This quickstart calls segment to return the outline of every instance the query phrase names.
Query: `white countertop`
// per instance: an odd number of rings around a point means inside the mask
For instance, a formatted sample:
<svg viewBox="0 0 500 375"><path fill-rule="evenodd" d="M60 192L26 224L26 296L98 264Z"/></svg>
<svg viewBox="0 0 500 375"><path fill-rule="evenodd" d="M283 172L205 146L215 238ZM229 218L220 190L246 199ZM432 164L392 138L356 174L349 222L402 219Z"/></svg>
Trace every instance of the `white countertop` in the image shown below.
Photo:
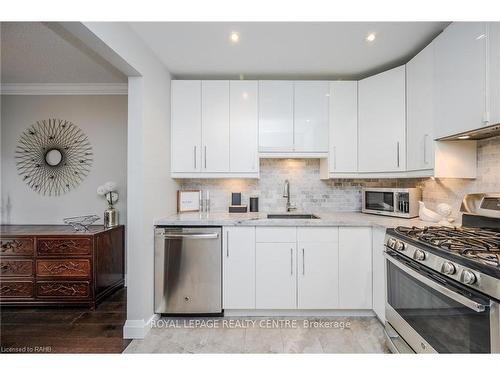
<svg viewBox="0 0 500 375"><path fill-rule="evenodd" d="M273 226L378 226L384 228L390 228L400 226L414 226L421 227L425 226L436 225L435 223L425 222L417 218L413 219L395 218L384 216L360 213L361 212L348 212L314 213L321 219L267 219L267 213L233 213L221 212L197 213L185 213L177 214L164 218L157 219L154 225L165 226ZM452 223L456 226L460 223Z"/></svg>

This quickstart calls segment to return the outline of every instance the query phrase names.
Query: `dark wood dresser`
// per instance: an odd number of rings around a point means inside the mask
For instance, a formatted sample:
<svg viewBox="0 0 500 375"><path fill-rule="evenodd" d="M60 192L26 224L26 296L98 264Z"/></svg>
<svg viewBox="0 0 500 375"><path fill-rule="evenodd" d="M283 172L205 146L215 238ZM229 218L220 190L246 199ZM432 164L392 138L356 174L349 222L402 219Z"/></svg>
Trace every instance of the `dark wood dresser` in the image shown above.
<svg viewBox="0 0 500 375"><path fill-rule="evenodd" d="M106 229L102 226L91 226L89 232L75 232L70 226L48 225L1 225L0 230L0 305L41 305L48 306L85 305L94 308L101 300L124 284L124 226Z"/></svg>

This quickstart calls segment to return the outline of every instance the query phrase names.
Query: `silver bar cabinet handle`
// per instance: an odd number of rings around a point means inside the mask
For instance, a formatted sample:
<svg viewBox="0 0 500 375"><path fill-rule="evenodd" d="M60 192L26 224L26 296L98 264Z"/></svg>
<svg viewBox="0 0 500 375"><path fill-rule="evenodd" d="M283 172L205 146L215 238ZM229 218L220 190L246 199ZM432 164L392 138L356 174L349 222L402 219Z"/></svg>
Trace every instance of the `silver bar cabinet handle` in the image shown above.
<svg viewBox="0 0 500 375"><path fill-rule="evenodd" d="M428 134L425 134L424 136L423 153L424 164L428 164L427 157L427 145L426 147L427 142Z"/></svg>
<svg viewBox="0 0 500 375"><path fill-rule="evenodd" d="M291 248L290 251L291 268L291 275L293 275L293 248Z"/></svg>
<svg viewBox="0 0 500 375"><path fill-rule="evenodd" d="M197 159L196 161L197 157L196 158L197 154L197 147L195 144L194 149L194 169L198 168L197 167Z"/></svg>
<svg viewBox="0 0 500 375"><path fill-rule="evenodd" d="M305 250L306 249L302 248L302 262L303 260L302 274L305 275Z"/></svg>
<svg viewBox="0 0 500 375"><path fill-rule="evenodd" d="M400 151L399 140L397 143L397 167L401 166L400 165Z"/></svg>
<svg viewBox="0 0 500 375"><path fill-rule="evenodd" d="M204 167L206 170L207 166L207 147L205 144L204 149Z"/></svg>
<svg viewBox="0 0 500 375"><path fill-rule="evenodd" d="M334 170L338 169L337 168L336 157L336 146L333 146L333 156Z"/></svg>
<svg viewBox="0 0 500 375"><path fill-rule="evenodd" d="M229 257L229 231L226 231L226 256Z"/></svg>

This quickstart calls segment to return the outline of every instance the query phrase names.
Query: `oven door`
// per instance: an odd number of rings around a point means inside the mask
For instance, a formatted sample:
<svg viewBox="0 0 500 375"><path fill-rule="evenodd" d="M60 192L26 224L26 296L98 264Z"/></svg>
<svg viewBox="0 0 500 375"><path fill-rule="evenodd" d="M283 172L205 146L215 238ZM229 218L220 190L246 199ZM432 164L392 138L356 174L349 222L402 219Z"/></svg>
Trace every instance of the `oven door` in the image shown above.
<svg viewBox="0 0 500 375"><path fill-rule="evenodd" d="M416 353L492 353L492 342L496 342L498 338L491 338L492 334L498 322L491 320L498 320L498 304L493 303L485 296L452 280L448 279L433 271L395 252L389 250L385 252L387 276L386 320Z"/></svg>

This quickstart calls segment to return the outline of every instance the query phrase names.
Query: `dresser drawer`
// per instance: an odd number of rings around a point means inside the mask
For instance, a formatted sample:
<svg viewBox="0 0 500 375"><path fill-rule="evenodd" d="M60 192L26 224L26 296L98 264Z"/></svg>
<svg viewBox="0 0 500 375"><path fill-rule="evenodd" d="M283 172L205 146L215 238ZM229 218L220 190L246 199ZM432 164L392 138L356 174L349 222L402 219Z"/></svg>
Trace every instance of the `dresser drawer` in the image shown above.
<svg viewBox="0 0 500 375"><path fill-rule="evenodd" d="M36 296L39 298L58 298L62 297L69 298L90 298L90 289L89 282L83 281L38 281L36 284Z"/></svg>
<svg viewBox="0 0 500 375"><path fill-rule="evenodd" d="M33 276L33 260L21 260L5 258L0 260L0 277L29 277Z"/></svg>
<svg viewBox="0 0 500 375"><path fill-rule="evenodd" d="M51 238L37 238L37 256L47 256L70 255L90 255L92 247L92 242L90 238L57 238L59 239Z"/></svg>
<svg viewBox="0 0 500 375"><path fill-rule="evenodd" d="M21 281L17 280L16 281L12 280L0 280L0 299L19 298L33 298L33 280L25 280Z"/></svg>
<svg viewBox="0 0 500 375"><path fill-rule="evenodd" d="M0 256L33 256L34 252L34 238L2 238L0 241Z"/></svg>
<svg viewBox="0 0 500 375"><path fill-rule="evenodd" d="M36 273L37 277L79 277L90 278L91 274L90 259L44 259L36 261Z"/></svg>

